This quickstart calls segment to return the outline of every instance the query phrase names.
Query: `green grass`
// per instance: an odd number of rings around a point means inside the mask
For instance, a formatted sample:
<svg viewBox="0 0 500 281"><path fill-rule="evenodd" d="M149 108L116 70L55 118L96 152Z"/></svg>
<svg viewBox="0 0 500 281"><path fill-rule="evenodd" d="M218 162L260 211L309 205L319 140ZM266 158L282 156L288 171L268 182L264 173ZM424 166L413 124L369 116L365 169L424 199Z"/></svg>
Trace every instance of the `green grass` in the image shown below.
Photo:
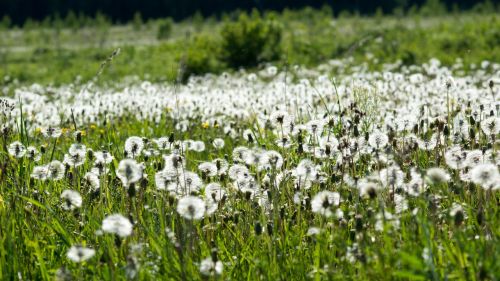
<svg viewBox="0 0 500 281"><path fill-rule="evenodd" d="M498 209L499 192L487 195L480 187L455 182L449 184L431 185L429 192L417 197L409 197L410 210L416 208L416 213L408 211L401 216L399 229L392 228L389 222L384 225L384 231L375 231L376 215L381 208L394 213L394 203L387 191L379 194L377 200L358 198L357 192L338 179L344 174L363 176L370 166L368 159L361 159L354 170L343 165L339 170L328 161L322 164L329 177L324 185L314 184L308 194L312 197L321 189L337 190L344 200L339 207L345 212L345 219L325 218L311 212L308 206L301 207L293 203L293 181L286 180L273 195L273 202L280 207L268 214L252 200L244 199L246 195L230 190L227 202L212 216L192 222L183 219L175 212L176 200L156 189L154 183L154 174L163 161L159 156L146 159L141 155L137 160L147 162L148 181L144 182L135 197L130 197L115 175L114 169L124 157L122 148L126 138L136 135L152 138L174 133L175 139L199 139L208 144L215 138L223 135L221 128L205 128L195 120L185 133L176 132L172 120L164 118L157 124L125 116L121 120L102 127L84 126L76 128L85 132L82 143L95 150L106 149L115 157L109 177L101 177L101 193L95 196L86 192L79 180L91 166L91 161L76 169L70 168L63 180L55 182L32 180L29 175L35 163L9 156L5 149L0 149L2 168L0 190L0 279L9 280L21 275L24 280L50 280L59 268L65 267L79 280L125 280L128 256L135 255L140 263L137 280L180 280L216 280L200 276L197 263L210 255L212 247L218 249L218 258L226 265L221 280L441 280L496 280L500 271L498 240L500 236ZM95 235L105 215L113 213L124 214L136 222L132 236L121 240L109 234ZM249 145L243 140L226 138L226 147L218 152L209 145L204 153L186 152L187 170L193 170L202 161L231 155L232 149L239 145ZM53 142L38 134L30 136L15 134L2 137L4 145L16 140L23 140L24 144L47 147L40 163L48 163ZM434 208L430 194L443 196L440 205L445 209L458 200L469 206L465 210L467 217L462 224L454 224L454 218ZM285 168L295 166L304 156L297 153L294 148L279 150L271 140L270 131L264 130L258 143L267 149L277 149L285 158ZM73 189L81 192L84 198L83 207L73 212L61 210L59 196L63 189ZM66 251L73 244L84 244L97 250L96 256L82 264L73 263L65 257ZM57 140L53 159L61 159L74 139L70 129ZM411 159L421 170L438 164L429 152L415 151ZM180 245L172 243L165 233L166 226L175 233ZM322 233L308 237L307 232L310 226L321 227ZM131 245L142 245L142 251L132 255ZM229 188L231 182L226 178L220 182ZM262 227L262 233L256 233L256 223ZM237 128L245 128L248 124L242 121ZM347 247L355 247L355 251L347 254ZM423 259L424 250L430 259ZM437 153L444 148L435 148Z"/></svg>
<svg viewBox="0 0 500 281"><path fill-rule="evenodd" d="M102 60L118 46L125 52L104 75L104 80L116 80L131 75L154 81L171 81L175 79L180 62L186 63L190 73L199 74L210 72L216 73L235 70L224 61L220 31L225 22L207 21L203 24L194 25L187 21L174 24L170 38L166 40L157 40L158 23L145 24L139 31L132 25L93 27L78 29L53 29L41 28L6 30L0 31L0 77L10 76L7 82L15 80L24 83L61 84L75 82L78 75L84 82L94 76ZM459 57L467 67L470 63L479 64L484 60L498 61L500 52L500 21L497 14L481 14L467 13L428 17L415 16L397 17L392 16L374 17L333 18L318 11L303 12L269 13L263 18L277 21L283 28L279 57L270 62L279 66L296 64L314 66L332 59L353 57L356 64L367 62L372 69L380 65L366 58L368 52L380 62L393 62L400 59L407 65L425 63L431 58L437 58L447 65L452 65Z"/></svg>
<svg viewBox="0 0 500 281"><path fill-rule="evenodd" d="M499 212L500 192L487 192L477 185L460 181L458 172L447 169L452 179L449 183L431 184L428 191L416 197L408 196L408 209L399 215L399 227L394 227L388 218L378 219L377 214L386 211L394 214L396 205L391 188L382 190L372 199L362 197L342 179L346 176L361 178L385 166L366 154L355 162L338 165L335 160L318 161L298 150L296 136L292 147L284 149L275 146L276 137L270 128L260 128L255 144L224 135L222 127L207 126L194 117L185 133L175 129L176 121L165 115L158 124L126 114L101 126L63 122L64 134L56 140L44 138L38 131L27 133L21 120L12 131L0 132L0 280L52 280L64 268L77 280L442 280L498 280L500 269L500 219ZM235 71L218 58L221 23L209 23L187 40L183 33L191 28L188 22L175 25L171 39L158 43L153 26L138 32L130 26L112 26L104 38L81 37L85 31L62 30L60 46L56 48L50 36L53 30L32 30L28 41L26 32L17 30L2 31L2 40L0 77L11 76L2 82L12 90L18 87L14 79L22 83L61 84L73 82L80 75L82 83L95 78L102 62L119 46L121 52L98 78L102 84L115 85L130 74L154 81L171 81L176 78L180 61L188 56L196 57L195 63L202 64L209 58L211 64L202 71ZM284 28L281 58L272 62L282 67L285 63L311 66L352 55L354 65L367 62L372 69L379 69L382 63L402 59L407 64L420 63L435 57L450 65L459 57L466 64L500 60L500 23L497 15L460 14L431 18L343 18L334 20L320 16L301 18L294 14L283 14L278 17ZM142 180L138 191L133 197L116 176L115 171L124 156L124 141L132 135L151 139L172 134L175 140L203 140L208 148L204 152L185 151L186 170L194 171L201 162L219 158L231 158L233 149L239 146L255 146L278 151L284 158L283 170L294 168L302 159L311 158L326 174L325 183L315 183L304 194L311 198L321 190L339 191L342 199L339 208L344 214L343 220L312 213L310 203L294 204L294 180L286 177L279 186L267 185L263 182L265 171L250 170L269 193L274 208L268 212L256 202L234 188L228 177L213 178L228 189L228 198L214 214L199 221L187 221L176 212L177 200L156 188L154 175L165 165L162 156L138 156L137 161L146 163L147 180ZM89 193L80 180L93 167L91 155L79 168L69 167L61 181L41 181L30 178L34 166L49 163L51 159L61 160L75 139L74 130L85 132L80 142L95 151L107 150L114 156L109 175L101 177L101 190L96 194ZM407 176L412 166L423 173L430 167L446 167L441 156L451 144L447 141L430 152L414 148L406 152L389 144L389 152ZM112 213L120 213L135 222L132 235L123 239L107 234L98 234L103 218ZM6 148L15 140L45 150L39 163L12 157ZM360 111L369 113L364 121L378 113L375 102L367 99L369 94L360 92L357 104L345 109L344 116L353 120ZM222 276L201 276L198 264L210 255L217 249L217 258L225 264ZM60 193L66 189L79 191L83 198L82 208L67 212L61 208ZM82 263L74 263L66 257L67 250L77 243L97 250L95 256ZM479 134L478 140L464 145L468 149L483 149L489 142L477 123L470 128ZM241 136L244 129L254 128L254 120L235 120L233 126ZM455 202L464 203L465 218L450 215L449 210ZM355 133L350 129L346 132L335 124L326 130L338 138ZM221 150L216 150L209 144L217 137L223 137L227 145ZM311 226L321 228L319 235L308 235ZM172 241L165 232L168 227L175 235L177 241ZM378 62L365 58L368 52L374 55ZM437 127L431 127L426 135L437 132ZM137 276L130 278L130 270L137 270ZM206 43L207 49L195 48ZM278 171L269 171L272 178ZM492 149L499 150L497 141Z"/></svg>

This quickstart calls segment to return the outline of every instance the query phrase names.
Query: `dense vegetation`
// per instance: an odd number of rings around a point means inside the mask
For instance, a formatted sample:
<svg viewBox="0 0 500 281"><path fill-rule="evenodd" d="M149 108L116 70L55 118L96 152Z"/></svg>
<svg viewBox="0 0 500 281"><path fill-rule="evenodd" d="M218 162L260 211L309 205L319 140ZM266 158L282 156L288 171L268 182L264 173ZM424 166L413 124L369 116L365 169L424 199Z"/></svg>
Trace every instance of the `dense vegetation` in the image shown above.
<svg viewBox="0 0 500 281"><path fill-rule="evenodd" d="M54 18L43 22L27 21L21 29L5 22L0 33L0 280L450 280L499 280L500 264L500 19L488 3L472 12L441 14L438 0L430 4L394 15L336 15L328 8L291 11L235 13L220 20L198 16L179 22L169 18L144 21L138 13L129 24L115 24L101 12L94 18Z"/></svg>
<svg viewBox="0 0 500 281"><path fill-rule="evenodd" d="M2 0L0 4L0 10L11 17L15 24L23 24L27 19L42 20L47 17L56 17L83 18L87 16L92 16L100 12L105 14L116 22L129 22L135 15L140 14L147 19L154 18L171 17L180 20L190 17L194 14L209 16L220 16L237 10L250 11L255 8L261 11L268 10L280 11L284 9L296 9L310 6L318 8L328 5L338 14L344 12L367 14L374 14L377 9L386 13L402 13L421 9L426 13L444 13L447 9L457 11L461 10L489 8L494 10L496 1L488 0L477 1L473 0L381 0L376 1L366 0L316 0L312 1L300 0L284 0L262 1L247 0L233 1L216 0L206 1L201 0L167 1L145 0L141 1L127 0L120 1L119 6L115 0L78 0L74 1L54 0Z"/></svg>
<svg viewBox="0 0 500 281"><path fill-rule="evenodd" d="M331 59L352 58L354 63L368 62L370 68L377 68L377 63L372 63L367 58L375 57L376 61L393 62L400 60L406 65L423 63L434 57L449 65L455 63L456 58L461 58L466 65L479 64L484 60L498 61L500 54L500 18L494 13L451 14L444 16L428 16L416 15L401 17L394 16L354 17L333 17L330 10L319 10L306 9L299 11L287 11L280 14L270 12L262 15L255 11L250 14L242 14L234 20L229 19L219 22L201 18L175 23L168 19L144 22L139 18L129 25L113 26L103 14L84 26L57 21L40 25L33 22L20 29L5 29L1 31L0 60L0 77L9 76L0 83L9 83L13 81L61 84L78 81L87 81L97 73L101 63L116 47L120 47L123 54L104 75L103 81L121 79L126 76L136 75L140 78L155 81L172 81L181 73L183 79L192 74L218 73L235 70L241 67L262 67L267 62L275 63L281 68L297 64L310 66L324 63ZM180 64L182 71L178 71Z"/></svg>

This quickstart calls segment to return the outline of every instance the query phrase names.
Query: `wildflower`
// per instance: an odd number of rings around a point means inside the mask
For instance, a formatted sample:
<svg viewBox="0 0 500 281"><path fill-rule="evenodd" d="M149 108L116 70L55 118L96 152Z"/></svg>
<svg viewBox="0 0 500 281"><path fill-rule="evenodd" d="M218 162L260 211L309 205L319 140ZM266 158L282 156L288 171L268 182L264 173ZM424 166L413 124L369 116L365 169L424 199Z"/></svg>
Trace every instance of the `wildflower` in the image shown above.
<svg viewBox="0 0 500 281"><path fill-rule="evenodd" d="M248 154L250 150L246 147L238 146L240 147L237 147L233 150L232 157L235 162L244 162L244 157L245 159L246 154Z"/></svg>
<svg viewBox="0 0 500 281"><path fill-rule="evenodd" d="M267 169L280 169L283 163L283 160L282 155L275 151L268 151L264 153L263 153L261 158L259 160L259 168L260 170Z"/></svg>
<svg viewBox="0 0 500 281"><path fill-rule="evenodd" d="M49 128L43 128L42 131L43 136L49 138L57 138L62 134L62 130L59 128L51 127L47 127Z"/></svg>
<svg viewBox="0 0 500 281"><path fill-rule="evenodd" d="M252 130L248 129L246 129L243 133L243 138L247 141L251 143L255 141L255 139L256 139L254 134Z"/></svg>
<svg viewBox="0 0 500 281"><path fill-rule="evenodd" d="M383 186L398 187L402 185L404 180L404 174L398 166L394 165L387 168L383 169L379 172L380 180Z"/></svg>
<svg viewBox="0 0 500 281"><path fill-rule="evenodd" d="M130 159L125 159L121 161L120 162L118 168L116 172L116 176L121 180L124 186L128 187L129 185L134 183L138 181L142 178L142 170L138 163L134 160Z"/></svg>
<svg viewBox="0 0 500 281"><path fill-rule="evenodd" d="M64 157L63 163L68 165L70 166L77 167L83 165L85 162L86 157L85 152L81 151L78 151L74 153L76 154L70 155L72 154L65 154Z"/></svg>
<svg viewBox="0 0 500 281"><path fill-rule="evenodd" d="M291 147L292 143L289 137L285 136L282 136L282 137L276 140L276 145L281 148L287 148Z"/></svg>
<svg viewBox="0 0 500 281"><path fill-rule="evenodd" d="M100 186L100 181L98 175L92 172L87 172L82 179L82 184L84 187L88 187L91 191L95 191L99 190Z"/></svg>
<svg viewBox="0 0 500 281"><path fill-rule="evenodd" d="M387 211L386 211L382 213L378 213L376 216L377 220L375 224L375 230L380 231L380 232L384 230L385 224L383 223L387 223L387 225L391 226L394 228L399 228L400 223L397 217Z"/></svg>
<svg viewBox="0 0 500 281"><path fill-rule="evenodd" d="M64 176L65 170L65 166L60 161L56 160L54 160L46 166L47 170L47 178L53 180L61 180Z"/></svg>
<svg viewBox="0 0 500 281"><path fill-rule="evenodd" d="M310 179L315 177L318 172L316 166L311 160L307 159L302 159L297 166L294 171L294 176L298 178L302 177L303 178L308 178Z"/></svg>
<svg viewBox="0 0 500 281"><path fill-rule="evenodd" d="M127 278L127 280L134 280L138 273L139 269L139 263L138 259L134 256L132 255L128 255L127 258L127 264L125 268L125 274Z"/></svg>
<svg viewBox="0 0 500 281"><path fill-rule="evenodd" d="M177 207L177 211L180 215L186 219L191 220L199 220L203 218L205 213L206 205L204 201L198 197L192 196L187 196L179 199Z"/></svg>
<svg viewBox="0 0 500 281"><path fill-rule="evenodd" d="M136 156L141 154L142 150L144 147L144 142L142 138L136 136L132 136L127 139L125 143L125 152L134 159Z"/></svg>
<svg viewBox="0 0 500 281"><path fill-rule="evenodd" d="M212 145L218 150L222 149L223 148L225 144L224 140L220 138L217 138L213 140Z"/></svg>
<svg viewBox="0 0 500 281"><path fill-rule="evenodd" d="M493 164L487 163L485 164L480 164L476 166L470 171L471 181L474 183L479 185L485 189L500 189L500 175L497 166Z"/></svg>
<svg viewBox="0 0 500 281"><path fill-rule="evenodd" d="M429 139L417 139L417 142L418 146L420 149L429 151L434 149L436 147L437 143L437 137L434 133Z"/></svg>
<svg viewBox="0 0 500 281"><path fill-rule="evenodd" d="M63 266L59 268L58 268L55 274L55 281L70 281L74 279L71 273L68 269Z"/></svg>
<svg viewBox="0 0 500 281"><path fill-rule="evenodd" d="M85 155L87 151L86 146L82 144L79 143L75 143L71 145L69 149L69 154L73 156L74 155L78 154L81 155Z"/></svg>
<svg viewBox="0 0 500 281"><path fill-rule="evenodd" d="M105 218L102 222L102 231L106 233L110 233L115 234L122 238L126 237L130 235L131 235L133 226L131 222L126 218L123 216L119 214L113 214L115 215L110 215Z"/></svg>
<svg viewBox="0 0 500 281"><path fill-rule="evenodd" d="M170 149L172 143L170 141L168 137L163 137L159 138L154 140L154 141L157 145L160 150L166 150Z"/></svg>
<svg viewBox="0 0 500 281"><path fill-rule="evenodd" d="M41 159L41 155L39 151L34 147L32 146L28 146L26 150L26 155L28 159L32 161L37 162Z"/></svg>
<svg viewBox="0 0 500 281"><path fill-rule="evenodd" d="M308 230L306 235L309 236L313 236L317 235L321 233L321 229L316 227L310 227Z"/></svg>
<svg viewBox="0 0 500 281"><path fill-rule="evenodd" d="M31 178L42 180L46 179L48 175L48 170L47 166L36 166L33 168L33 172L31 174Z"/></svg>
<svg viewBox="0 0 500 281"><path fill-rule="evenodd" d="M338 150L339 141L334 137L332 136L326 136L322 138L320 142L320 147L325 150L325 152L328 156L333 153L333 152Z"/></svg>
<svg viewBox="0 0 500 281"><path fill-rule="evenodd" d="M455 201L449 211L450 216L454 219L455 225L457 226L461 225L464 220L467 219L467 215L462 205L461 205L457 203Z"/></svg>
<svg viewBox="0 0 500 281"><path fill-rule="evenodd" d="M229 168L229 178L233 179L231 180L236 180L240 178L246 178L250 176L250 174L248 168L245 166L237 164L238 165L234 165Z"/></svg>
<svg viewBox="0 0 500 281"><path fill-rule="evenodd" d="M284 111L274 111L270 116L271 123L276 127L281 128L279 127L283 126L289 117L288 113Z"/></svg>
<svg viewBox="0 0 500 281"><path fill-rule="evenodd" d="M471 168L472 168L479 164L483 162L485 158L482 151L478 150L471 150L473 151L468 151L466 154L465 166Z"/></svg>
<svg viewBox="0 0 500 281"><path fill-rule="evenodd" d="M466 160L467 154L465 151L464 152L460 146L452 146L445 154L445 161L448 166L452 169L459 170L457 169L462 169L466 164Z"/></svg>
<svg viewBox="0 0 500 281"><path fill-rule="evenodd" d="M204 175L210 177L216 176L218 170L216 164L209 162L203 162L198 166L198 170Z"/></svg>
<svg viewBox="0 0 500 281"><path fill-rule="evenodd" d="M24 145L20 142L18 141L14 141L16 142L11 143L8 148L8 151L10 155L16 158L21 158L25 155L26 151L26 149Z"/></svg>
<svg viewBox="0 0 500 281"><path fill-rule="evenodd" d="M408 209L408 202L404 196L397 194L394 195L395 210L396 214L400 214L406 210Z"/></svg>
<svg viewBox="0 0 500 281"><path fill-rule="evenodd" d="M449 174L443 169L442 168L434 167L436 168L431 168L427 170L426 178L430 183L434 184L438 184L448 182L451 178Z"/></svg>
<svg viewBox="0 0 500 281"><path fill-rule="evenodd" d="M205 143L202 141L193 141L191 144L190 150L192 150L196 152L203 152L205 149Z"/></svg>
<svg viewBox="0 0 500 281"><path fill-rule="evenodd" d="M199 176L195 173L187 171L186 171L181 174L180 175L178 181L178 185L180 188L178 191L182 194L190 194L190 193L199 191L203 184L203 183Z"/></svg>
<svg viewBox="0 0 500 281"><path fill-rule="evenodd" d="M209 183L205 188L204 192L206 197L209 198L214 201L217 202L221 201L224 196L225 198L226 193L225 191L219 183Z"/></svg>
<svg viewBox="0 0 500 281"><path fill-rule="evenodd" d="M76 191L72 190L64 190L61 195L60 198L62 199L63 203L62 208L65 210L73 210L82 206L82 198L80 194Z"/></svg>
<svg viewBox="0 0 500 281"><path fill-rule="evenodd" d="M417 196L421 194L425 190L426 186L421 176L414 171L412 171L411 176L411 180L406 184L403 187L406 193L412 196Z"/></svg>
<svg viewBox="0 0 500 281"><path fill-rule="evenodd" d="M205 212L207 216L210 216L215 213L215 212L218 208L218 202L217 202L210 198L205 198L206 209Z"/></svg>
<svg viewBox="0 0 500 281"><path fill-rule="evenodd" d="M329 217L333 214L331 210L332 205L333 206L338 206L340 203L340 197L339 193L335 192L325 191L321 191L315 195L311 202L311 206L312 210L314 213L318 213L325 216L325 217Z"/></svg>
<svg viewBox="0 0 500 281"><path fill-rule="evenodd" d="M208 258L202 260L200 264L200 272L202 275L209 276L221 275L223 271L223 266L222 262L217 260L215 262L212 257L208 257Z"/></svg>
<svg viewBox="0 0 500 281"><path fill-rule="evenodd" d="M318 120L313 120L309 121L306 125L306 129L309 133L310 135L315 136L319 136L322 134L324 127L324 121L322 120L316 119Z"/></svg>
<svg viewBox="0 0 500 281"><path fill-rule="evenodd" d="M244 154L244 158L243 159L245 163L245 164L253 166L257 165L260 161L261 158L263 154L263 150L257 149L251 149L253 150L248 150L247 153Z"/></svg>
<svg viewBox="0 0 500 281"><path fill-rule="evenodd" d="M377 195L377 193L380 188L380 187L377 183L370 181L366 180L362 180L359 184L360 196L363 197L368 197L372 199L376 197Z"/></svg>
<svg viewBox="0 0 500 281"><path fill-rule="evenodd" d="M160 152L157 150L153 148L150 148L142 150L142 154L146 157L147 160L147 157L152 157L160 155Z"/></svg>
<svg viewBox="0 0 500 281"><path fill-rule="evenodd" d="M448 87L448 89L454 87L455 85L455 81L452 76L448 76L445 81L445 85L447 89Z"/></svg>
<svg viewBox="0 0 500 281"><path fill-rule="evenodd" d="M492 116L486 119L481 122L481 128L485 135L492 136L494 136L500 133L500 118Z"/></svg>
<svg viewBox="0 0 500 281"><path fill-rule="evenodd" d="M114 158L108 151L98 151L94 153L94 155L96 160L94 161L99 162L104 164L108 164L112 162Z"/></svg>
<svg viewBox="0 0 500 281"><path fill-rule="evenodd" d="M220 175L224 175L227 173L229 166L228 162L226 160L219 158L212 160L212 164L213 163L216 165L217 169L217 174Z"/></svg>
<svg viewBox="0 0 500 281"><path fill-rule="evenodd" d="M72 246L68 251L66 255L68 259L72 260L74 262L78 263L83 262L91 258L95 255L95 250L90 248L88 248L78 245L74 246Z"/></svg>
<svg viewBox="0 0 500 281"><path fill-rule="evenodd" d="M176 154L172 154L168 155L163 156L165 164L165 166L163 171L170 176L175 177L179 175L183 171L183 167L185 167L185 161L184 157L181 156Z"/></svg>
<svg viewBox="0 0 500 281"><path fill-rule="evenodd" d="M380 149L385 147L387 145L388 141L388 136L385 134L379 131L374 131L369 137L368 142L370 146L376 149Z"/></svg>
<svg viewBox="0 0 500 281"><path fill-rule="evenodd" d="M167 190L168 186L175 181L174 178L167 173L163 171L162 171L155 173L155 183L158 190Z"/></svg>

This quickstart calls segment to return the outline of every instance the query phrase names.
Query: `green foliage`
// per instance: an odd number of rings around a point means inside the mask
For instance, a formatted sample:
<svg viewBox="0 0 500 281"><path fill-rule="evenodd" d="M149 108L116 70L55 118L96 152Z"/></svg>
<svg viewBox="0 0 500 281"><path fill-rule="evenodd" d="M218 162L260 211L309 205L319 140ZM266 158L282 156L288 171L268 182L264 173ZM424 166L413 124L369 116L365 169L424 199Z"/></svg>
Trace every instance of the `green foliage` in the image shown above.
<svg viewBox="0 0 500 281"><path fill-rule="evenodd" d="M427 0L424 5L420 8L420 13L424 16L438 15L442 15L446 13L447 9L445 5L439 0Z"/></svg>
<svg viewBox="0 0 500 281"><path fill-rule="evenodd" d="M162 40L170 38L172 32L173 26L173 20L169 18L161 20L160 21L158 25L157 38L157 39Z"/></svg>
<svg viewBox="0 0 500 281"><path fill-rule="evenodd" d="M0 22L0 28L7 29L11 27L12 23L11 19L8 15L4 15L2 18L2 20Z"/></svg>
<svg viewBox="0 0 500 281"><path fill-rule="evenodd" d="M73 11L71 9L66 16L65 21L66 26L67 26L73 29L73 30L77 30L81 25L79 19Z"/></svg>
<svg viewBox="0 0 500 281"><path fill-rule="evenodd" d="M78 14L78 21L83 28L72 29L59 17L47 19L41 23L33 22L29 30L19 31L0 29L2 61L0 77L8 76L23 83L70 83L80 76L84 81L95 74L100 62L95 53L105 56L118 46L131 50L132 58L127 51L113 66L114 70L104 74L106 79L119 79L129 75L136 75L156 81L172 80L176 73L182 73L181 80L186 80L189 75L202 75L209 72L215 73L236 70L241 67L258 67L260 63L270 62L276 64L288 63L312 66L336 59L351 57L354 64L366 63L369 68L376 68L380 66L379 62L393 62L400 60L406 65L426 63L430 58L436 58L446 65L454 64L457 58L462 58L466 64L500 60L500 19L497 14L461 14L457 16L435 16L423 17L417 14L398 18L391 16L335 18L326 10L303 9L294 11L286 9L283 13L267 12L262 15L255 14L229 15L227 21L221 23L211 18L194 24L202 18L194 18L185 22L173 23L171 19L150 21L139 30L132 24L121 26L111 26L109 19L99 14L94 20ZM169 40L156 41L161 24L165 35ZM377 63L366 59L368 54L376 59ZM176 71L180 64L184 66L183 72ZM191 39L186 38L185 34L192 34ZM236 21L228 21L232 16ZM3 22L9 22L6 16Z"/></svg>
<svg viewBox="0 0 500 281"><path fill-rule="evenodd" d="M206 73L216 73L221 68L221 64L214 55L220 52L217 42L212 37L205 35L201 35L195 37L190 43L186 51L182 56L181 60L182 64L182 76L180 77L182 81L186 81L191 75L202 75Z"/></svg>
<svg viewBox="0 0 500 281"><path fill-rule="evenodd" d="M198 11L193 15L191 20L194 27L196 31L200 32L204 24L204 18L201 12L199 11Z"/></svg>
<svg viewBox="0 0 500 281"><path fill-rule="evenodd" d="M485 0L487 1L477 3L473 8L472 11L479 13L488 13L495 12L495 7L492 1L490 0Z"/></svg>
<svg viewBox="0 0 500 281"><path fill-rule="evenodd" d="M281 55L281 48L282 28L277 21L262 19L258 13L255 12L250 16L244 13L240 14L236 22L227 22L223 25L221 33L222 39L221 48L222 46L222 58L228 65L234 68L256 66L259 62L279 59Z"/></svg>
<svg viewBox="0 0 500 281"><path fill-rule="evenodd" d="M132 22L133 27L135 31L137 31L141 30L144 23L140 12L136 12L134 15Z"/></svg>

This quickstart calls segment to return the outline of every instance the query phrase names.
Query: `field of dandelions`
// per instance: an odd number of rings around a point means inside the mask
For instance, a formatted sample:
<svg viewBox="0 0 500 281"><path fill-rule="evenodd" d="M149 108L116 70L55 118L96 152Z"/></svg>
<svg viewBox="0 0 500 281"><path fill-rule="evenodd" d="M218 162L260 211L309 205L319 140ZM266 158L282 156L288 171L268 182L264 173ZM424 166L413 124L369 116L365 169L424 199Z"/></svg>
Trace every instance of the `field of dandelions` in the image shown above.
<svg viewBox="0 0 500 281"><path fill-rule="evenodd" d="M380 71L369 70L365 65L349 65L348 61L332 60L317 67L285 69L270 66L259 71L193 77L185 84L140 82L118 83L114 87L89 84L82 86L19 86L12 94L0 98L1 139L0 160L0 280L498 280L500 276L500 169L500 64L488 61L467 68L458 60L451 68L433 59L423 65L382 64Z"/></svg>

